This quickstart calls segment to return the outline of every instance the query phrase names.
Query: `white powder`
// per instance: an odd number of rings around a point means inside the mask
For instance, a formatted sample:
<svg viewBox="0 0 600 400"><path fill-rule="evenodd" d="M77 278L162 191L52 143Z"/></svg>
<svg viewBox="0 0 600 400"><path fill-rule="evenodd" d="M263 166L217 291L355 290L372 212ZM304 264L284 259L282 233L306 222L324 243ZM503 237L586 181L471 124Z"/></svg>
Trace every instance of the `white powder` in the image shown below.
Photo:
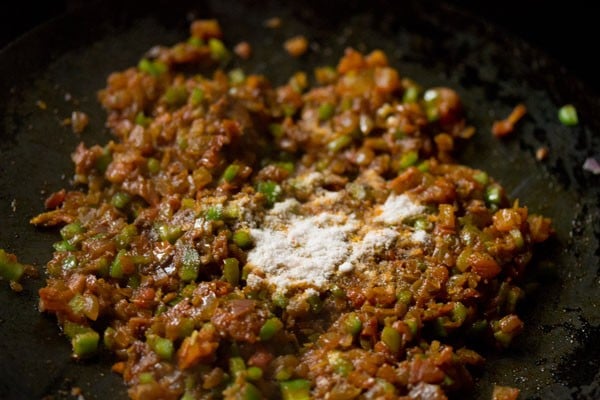
<svg viewBox="0 0 600 400"><path fill-rule="evenodd" d="M351 253L347 260L338 267L338 271L342 273L347 273L353 270L361 259L370 257L383 249L389 249L398 236L398 231L388 228L369 231L363 238L361 241L352 243Z"/></svg>
<svg viewBox="0 0 600 400"><path fill-rule="evenodd" d="M336 274L348 273L356 269L366 270L373 261L373 256L393 246L399 236L399 230L384 225L399 225L405 218L422 212L424 207L415 203L406 195L390 195L386 201L380 208L380 214L374 219L357 220L355 216L328 211L342 197L340 193L320 190L309 203L309 209L323 210L315 215L304 216L300 213L304 206L294 199L289 199L275 204L265 217L260 229L249 229L256 245L248 254L248 263L251 269L246 283L251 287L259 286L262 282L274 286L276 291L286 292L291 287L301 286L314 290L325 289L331 278ZM414 242L423 242L428 238L425 231L415 231L411 237Z"/></svg>
<svg viewBox="0 0 600 400"><path fill-rule="evenodd" d="M375 220L383 222L389 225L399 224L408 217L416 215L424 211L424 206L421 205L414 202L405 194L400 195L390 194L381 208L381 214L377 216Z"/></svg>
<svg viewBox="0 0 600 400"><path fill-rule="evenodd" d="M290 287L299 284L304 284L318 288L324 288L335 270L336 266L348 257L350 250L349 235L358 228L358 222L351 216L324 212L315 216L300 216L286 213L287 219L282 219L283 215L270 214L265 220L264 229L250 229L255 242L255 248L248 253L248 263L262 271L267 281L276 286L278 290L285 290ZM255 282L255 278L251 278L250 282ZM275 211L281 211L282 206Z"/></svg>
<svg viewBox="0 0 600 400"><path fill-rule="evenodd" d="M411 238L413 242L420 243L425 243L427 240L429 235L428 234L425 230L417 230L412 233Z"/></svg>

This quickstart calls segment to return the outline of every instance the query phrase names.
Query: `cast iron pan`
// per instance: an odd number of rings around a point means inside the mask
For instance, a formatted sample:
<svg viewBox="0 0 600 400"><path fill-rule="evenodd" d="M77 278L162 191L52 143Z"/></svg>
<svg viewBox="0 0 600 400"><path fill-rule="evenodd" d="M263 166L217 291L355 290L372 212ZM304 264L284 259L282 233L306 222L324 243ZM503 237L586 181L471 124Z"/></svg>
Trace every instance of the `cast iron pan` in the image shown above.
<svg viewBox="0 0 600 400"><path fill-rule="evenodd" d="M32 228L27 221L42 210L45 195L68 185L73 170L69 155L79 141L106 143L110 137L103 125L105 115L94 98L109 73L136 64L145 51L155 44L171 44L186 37L189 17L217 17L225 28L227 44L232 45L243 39L249 41L255 50L251 60L239 64L248 71L265 74L278 84L295 71L335 62L348 45L363 50L383 48L404 76L410 76L425 86L446 85L458 90L478 133L462 152L461 162L486 170L533 211L553 217L557 235L553 241L542 248L531 274L532 283L521 312L526 323L525 332L507 352L484 352L488 360L484 372L477 372L477 385L473 398L489 398L493 383L520 387L524 399L600 398L600 347L596 341L600 333L599 211L600 178L581 169L587 156L600 157L600 100L553 61L521 41L476 18L436 2L363 2L351 0L342 2L308 1L300 2L208 0L178 3L177 8L156 2L134 7L114 2L91 5L45 24L0 52L0 247L18 254L22 261L42 267L51 255L51 244L59 234ZM110 361L106 356L85 362L71 361L69 341L60 335L54 319L37 311L37 291L45 278L27 281L23 293L12 293L5 282L0 282L0 399L72 398L71 387L80 387L86 399L126 399L126 392L120 377L110 372ZM501 142L490 135L492 120L505 117L518 102L525 102L529 111L513 136ZM305 34L312 43L310 52L296 61L281 49L282 41L295 34ZM75 109L85 111L92 120L80 138L60 123ZM582 122L576 127L563 127L556 118L557 107L570 101L576 105ZM264 19L275 16L283 18L282 29L274 31L263 28ZM550 156L543 162L535 161L534 151L542 145L550 147ZM36 105L38 99L46 103L45 111Z"/></svg>

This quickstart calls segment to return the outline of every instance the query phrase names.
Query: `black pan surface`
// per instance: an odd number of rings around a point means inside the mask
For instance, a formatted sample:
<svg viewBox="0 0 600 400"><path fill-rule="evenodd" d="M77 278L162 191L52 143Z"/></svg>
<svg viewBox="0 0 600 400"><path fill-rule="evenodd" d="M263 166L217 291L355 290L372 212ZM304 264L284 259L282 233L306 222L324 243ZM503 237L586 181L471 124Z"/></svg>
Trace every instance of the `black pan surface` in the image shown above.
<svg viewBox="0 0 600 400"><path fill-rule="evenodd" d="M159 1L142 6L112 2L95 3L45 24L0 52L0 247L18 254L21 260L41 268L51 256L51 244L59 238L56 232L33 229L27 221L43 209L43 199L50 193L68 185L73 172L69 155L79 141L105 143L111 139L103 124L105 116L94 97L110 72L133 65L154 44L171 44L186 37L189 17L217 17L225 28L225 42L231 46L241 40L249 40L255 52L251 60L233 63L251 72L264 74L278 84L296 70L312 71L315 66L334 63L348 45L362 50L383 49L400 72L425 86L446 85L458 91L478 132L460 156L461 162L487 171L533 211L553 217L557 238L542 248L531 274L532 283L521 311L527 326L513 348L503 352L485 352L488 361L483 372L477 372L477 386L472 398L489 398L494 383L522 388L522 399L600 399L600 262L600 178L581 168L586 157L600 158L600 98L543 53L484 21L442 3L426 1L396 3L391 1L299 2L210 0L177 2L177 7ZM43 284L43 276L25 282L23 293L12 293L5 281L0 282L0 399L72 398L71 387L81 387L85 399L126 399L126 391L120 377L110 372L111 360L103 357L84 362L71 361L69 341L60 335L55 320L37 311L37 291ZM494 119L504 118L518 102L525 102L529 112L512 137L499 141L489 131ZM281 49L284 39L302 33L312 42L309 54L294 60ZM80 137L60 123L75 110L82 110L91 117L90 125ZM575 103L581 122L577 127L565 127L557 121L556 111L563 103ZM281 16L283 28L273 31L262 26L265 18ZM543 145L551 149L547 161L535 161L535 150ZM37 101L42 101L48 106L43 110Z"/></svg>

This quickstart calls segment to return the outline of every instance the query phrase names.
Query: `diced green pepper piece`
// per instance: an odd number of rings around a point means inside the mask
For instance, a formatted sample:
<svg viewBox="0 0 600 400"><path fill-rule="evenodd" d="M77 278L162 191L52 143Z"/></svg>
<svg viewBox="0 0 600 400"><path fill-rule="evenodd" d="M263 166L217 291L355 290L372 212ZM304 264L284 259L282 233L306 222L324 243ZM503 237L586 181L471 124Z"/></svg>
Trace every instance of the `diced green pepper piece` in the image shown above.
<svg viewBox="0 0 600 400"><path fill-rule="evenodd" d="M119 209L123 209L124 208L129 204L131 200L131 196L127 193L123 192L117 192L112 196L111 200L111 204L115 207Z"/></svg>
<svg viewBox="0 0 600 400"><path fill-rule="evenodd" d="M263 394L260 391L256 386L249 382L245 382L243 390L243 400L260 400L264 398Z"/></svg>
<svg viewBox="0 0 600 400"><path fill-rule="evenodd" d="M71 309L74 314L82 315L86 307L87 302L84 296L80 294L76 294L76 295L72 297L68 304Z"/></svg>
<svg viewBox="0 0 600 400"><path fill-rule="evenodd" d="M280 319L276 317L273 317L265 321L259 332L259 337L261 341L265 341L269 340L278 332L283 328L283 324Z"/></svg>
<svg viewBox="0 0 600 400"><path fill-rule="evenodd" d="M188 93L186 88L182 86L171 86L165 91L163 98L167 105L174 107L178 107L186 103L188 97Z"/></svg>
<svg viewBox="0 0 600 400"><path fill-rule="evenodd" d="M201 261L198 252L194 247L190 246L186 246L183 251L182 262L181 266L179 270L179 275L182 281L187 282L196 280L198 276Z"/></svg>
<svg viewBox="0 0 600 400"><path fill-rule="evenodd" d="M568 104L561 107L558 112L558 117L560 121L563 125L570 126L574 126L578 124L578 117L576 108L572 104Z"/></svg>
<svg viewBox="0 0 600 400"><path fill-rule="evenodd" d="M240 165L234 164L230 164L225 170L223 174L223 179L227 182L232 182L236 177L240 170Z"/></svg>
<svg viewBox="0 0 600 400"><path fill-rule="evenodd" d="M502 191L500 186L496 184L492 184L487 187L485 195L485 199L488 204L499 205L502 199Z"/></svg>
<svg viewBox="0 0 600 400"><path fill-rule="evenodd" d="M244 72L241 68L236 68L229 71L228 75L230 84L234 85L243 83L245 81L246 77L245 73Z"/></svg>
<svg viewBox="0 0 600 400"><path fill-rule="evenodd" d="M57 252L73 251L77 249L76 246L70 243L66 240L61 240L63 241L55 242L53 245L53 247Z"/></svg>
<svg viewBox="0 0 600 400"><path fill-rule="evenodd" d="M214 38L210 38L208 44L210 51L212 59L216 61L226 61L229 57L229 52L221 40Z"/></svg>
<svg viewBox="0 0 600 400"><path fill-rule="evenodd" d="M397 295L397 297L398 301L408 306L411 303L412 299L412 294L410 290L401 290Z"/></svg>
<svg viewBox="0 0 600 400"><path fill-rule="evenodd" d="M109 148L104 146L102 154L97 158L96 157L95 166L96 168L99 172L104 173L112 161L112 154Z"/></svg>
<svg viewBox="0 0 600 400"><path fill-rule="evenodd" d="M157 229L158 229L159 236L163 241L167 241L172 244L176 242L176 241L183 233L179 226L170 226L166 224L160 224Z"/></svg>
<svg viewBox="0 0 600 400"><path fill-rule="evenodd" d="M284 129L282 125L278 123L273 123L269 125L269 131L273 136L273 137L277 139L281 138L284 134Z"/></svg>
<svg viewBox="0 0 600 400"><path fill-rule="evenodd" d="M132 241L134 237L139 233L136 226L132 224L127 224L115 237L115 241L117 248L122 249L126 248Z"/></svg>
<svg viewBox="0 0 600 400"><path fill-rule="evenodd" d="M343 357L342 352L334 350L327 353L327 357L329 365L333 368L335 372L340 374L343 376L347 376L354 368L352 363Z"/></svg>
<svg viewBox="0 0 600 400"><path fill-rule="evenodd" d="M483 171L477 171L473 176L473 178L474 180L482 185L487 185L489 181L489 178L487 173Z"/></svg>
<svg viewBox="0 0 600 400"><path fill-rule="evenodd" d="M140 111L136 116L134 122L138 125L145 127L149 126L152 121L152 118L145 115L144 112Z"/></svg>
<svg viewBox="0 0 600 400"><path fill-rule="evenodd" d="M171 360L174 350L174 346L172 341L166 338L163 338L159 336L153 335L148 335L147 341L150 346L155 353L163 360Z"/></svg>
<svg viewBox="0 0 600 400"><path fill-rule="evenodd" d="M154 375L150 372L144 372L139 375L139 383L144 384L151 383L155 381Z"/></svg>
<svg viewBox="0 0 600 400"><path fill-rule="evenodd" d="M244 362L243 358L239 357L231 357L229 360L229 369L230 373L234 376L236 376L246 370L245 362Z"/></svg>
<svg viewBox="0 0 600 400"><path fill-rule="evenodd" d="M84 230L80 222L73 222L62 227L60 231L61 237L65 240L69 240L73 238L78 234L82 233Z"/></svg>
<svg viewBox="0 0 600 400"><path fill-rule="evenodd" d="M100 337L98 333L92 330L86 332L77 334L71 340L73 351L76 356L81 358L89 356L93 354L97 351Z"/></svg>
<svg viewBox="0 0 600 400"><path fill-rule="evenodd" d="M155 77L165 73L168 69L167 65L162 62L157 60L151 61L143 57L138 64L138 68L139 70Z"/></svg>
<svg viewBox="0 0 600 400"><path fill-rule="evenodd" d="M338 152L352 143L352 138L348 135L343 135L329 142L327 145L328 150L329 150L335 153Z"/></svg>
<svg viewBox="0 0 600 400"><path fill-rule="evenodd" d="M280 186L276 182L272 181L260 181L257 186L257 190L261 193L265 195L268 205L273 205L278 199L282 191Z"/></svg>
<svg viewBox="0 0 600 400"><path fill-rule="evenodd" d="M468 310L466 306L462 303L457 301L454 305L452 312L452 321L457 322L462 325L463 323L466 319L468 314Z"/></svg>
<svg viewBox="0 0 600 400"><path fill-rule="evenodd" d="M122 248L117 254L110 267L109 271L109 275L114 278L119 279L124 277L124 274L122 262L122 258L126 255L126 251Z"/></svg>
<svg viewBox="0 0 600 400"><path fill-rule="evenodd" d="M212 206L207 209L205 214L205 218L210 221L215 221L220 220L222 219L222 215L223 207L219 205L215 205L217 206Z"/></svg>
<svg viewBox="0 0 600 400"><path fill-rule="evenodd" d="M310 400L310 381L303 379L297 379L289 381L280 382L280 387L283 400Z"/></svg>
<svg viewBox="0 0 600 400"><path fill-rule="evenodd" d="M401 337L399 332L395 329L390 326L385 326L382 331L381 336L381 340L391 351L395 353L399 351L401 347Z"/></svg>
<svg viewBox="0 0 600 400"><path fill-rule="evenodd" d="M405 169L413 165L418 161L419 157L418 152L413 150L412 150L403 154L400 159L400 163L399 165L401 169Z"/></svg>
<svg viewBox="0 0 600 400"><path fill-rule="evenodd" d="M319 106L318 111L318 117L320 121L324 121L328 120L333 116L335 111L335 107L333 104L329 103L324 103Z"/></svg>
<svg viewBox="0 0 600 400"><path fill-rule="evenodd" d="M353 336L358 334L361 331L362 327L362 322L359 317L355 312L350 312L352 313L347 314L346 318L344 322L345 331Z"/></svg>
<svg viewBox="0 0 600 400"><path fill-rule="evenodd" d="M403 95L403 100L402 98L403 103L413 103L417 101L419 97L420 93L419 87L415 86L409 86L405 91Z"/></svg>
<svg viewBox="0 0 600 400"><path fill-rule="evenodd" d="M248 380L255 381L260 380L263 376L263 371L260 367L254 366L250 366L252 367L248 367L246 371L247 377Z"/></svg>
<svg viewBox="0 0 600 400"><path fill-rule="evenodd" d="M62 328L65 335L70 339L72 339L76 336L80 334L89 332L93 331L91 328L83 325L66 320L63 324Z"/></svg>
<svg viewBox="0 0 600 400"><path fill-rule="evenodd" d="M192 90L191 96L190 94L190 100L191 104L195 107L199 105L203 102L205 95L205 93L203 89L197 87Z"/></svg>
<svg viewBox="0 0 600 400"><path fill-rule="evenodd" d="M224 279L232 285L235 286L239 283L240 276L239 261L235 258L227 258L223 260L224 265L223 268L223 275Z"/></svg>
<svg viewBox="0 0 600 400"><path fill-rule="evenodd" d="M105 330L103 336L103 342L104 346L108 349L113 349L115 345L115 337L117 333L117 331L113 328L109 326Z"/></svg>
<svg viewBox="0 0 600 400"><path fill-rule="evenodd" d="M247 249L248 247L252 245L252 238L250 234L247 230L241 229L234 231L232 238L233 242L238 246L243 249Z"/></svg>

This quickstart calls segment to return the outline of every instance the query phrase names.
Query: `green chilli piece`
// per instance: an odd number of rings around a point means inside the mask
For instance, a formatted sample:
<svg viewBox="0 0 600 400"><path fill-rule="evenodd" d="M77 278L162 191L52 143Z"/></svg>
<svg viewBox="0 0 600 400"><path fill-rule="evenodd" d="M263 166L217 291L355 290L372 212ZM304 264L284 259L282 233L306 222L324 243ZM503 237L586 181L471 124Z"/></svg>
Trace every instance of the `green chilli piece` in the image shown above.
<svg viewBox="0 0 600 400"><path fill-rule="evenodd" d="M238 375L246 370L245 362L244 362L243 358L239 357L231 357L229 360L229 369L230 373L234 376Z"/></svg>
<svg viewBox="0 0 600 400"><path fill-rule="evenodd" d="M109 275L114 278L119 279L124 277L123 267L122 262L122 258L126 256L126 251L122 248L117 254L114 259L110 267L109 271Z"/></svg>
<svg viewBox="0 0 600 400"><path fill-rule="evenodd" d="M153 119L151 117L147 117L144 113L145 112L140 111L136 116L134 122L138 125L145 127L149 126Z"/></svg>
<svg viewBox="0 0 600 400"><path fill-rule="evenodd" d="M113 328L109 326L105 330L103 336L103 342L104 346L108 349L113 349L115 346L115 337L117 333L117 331Z"/></svg>
<svg viewBox="0 0 600 400"><path fill-rule="evenodd" d="M236 164L230 164L225 170L223 174L223 179L227 182L231 182L235 179L238 174L240 170L240 165Z"/></svg>
<svg viewBox="0 0 600 400"><path fill-rule="evenodd" d="M257 191L265 195L268 205L272 205L278 200L280 195L282 191L280 186L276 182L268 180L270 181L262 181L257 184Z"/></svg>
<svg viewBox="0 0 600 400"><path fill-rule="evenodd" d="M397 295L397 299L399 302L408 306L412 301L413 296L410 290L401 290Z"/></svg>
<svg viewBox="0 0 600 400"><path fill-rule="evenodd" d="M142 57L138 64L138 69L143 72L156 77L168 71L167 65L160 61L156 60L152 61Z"/></svg>
<svg viewBox="0 0 600 400"><path fill-rule="evenodd" d="M403 95L402 102L405 103L414 103L418 100L420 95L420 91L418 87L416 86L409 86L405 91Z"/></svg>
<svg viewBox="0 0 600 400"><path fill-rule="evenodd" d="M335 372L340 374L343 376L347 376L354 368L352 363L343 357L342 351L332 351L328 352L327 357L329 365L333 368Z"/></svg>
<svg viewBox="0 0 600 400"><path fill-rule="evenodd" d="M265 341L269 340L278 332L283 328L283 324L281 320L277 317L273 317L265 321L259 332L259 337L261 341Z"/></svg>
<svg viewBox="0 0 600 400"><path fill-rule="evenodd" d="M75 245L71 244L70 242L66 240L61 240L63 241L55 242L53 245L53 247L57 252L73 251L77 249Z"/></svg>
<svg viewBox="0 0 600 400"><path fill-rule="evenodd" d="M419 160L419 156L417 151L412 150L403 154L400 159L399 165L401 169L405 169L413 165Z"/></svg>
<svg viewBox="0 0 600 400"><path fill-rule="evenodd" d="M160 240L167 241L172 244L184 233L179 226L171 226L163 223L163 224L158 225L157 229L159 234Z"/></svg>
<svg viewBox="0 0 600 400"><path fill-rule="evenodd" d="M139 375L139 383L144 384L146 384L151 383L155 381L154 375L150 372L144 372L140 374Z"/></svg>
<svg viewBox="0 0 600 400"><path fill-rule="evenodd" d="M326 103L321 104L318 109L318 117L320 121L325 121L330 119L334 115L335 109L334 105L330 103L326 102Z"/></svg>
<svg viewBox="0 0 600 400"><path fill-rule="evenodd" d="M502 190L500 186L496 184L492 184L487 187L485 195L485 199L488 204L498 205L501 203L502 197Z"/></svg>
<svg viewBox="0 0 600 400"><path fill-rule="evenodd" d="M424 93L423 98L425 109L426 116L429 122L436 122L439 118L439 113L437 107L439 100L439 94L437 90L433 89L429 89Z"/></svg>
<svg viewBox="0 0 600 400"><path fill-rule="evenodd" d="M0 248L0 277L1 277L10 281L18 281L22 276L25 270L25 266L22 264L16 261L15 257L11 256L4 250Z"/></svg>
<svg viewBox="0 0 600 400"><path fill-rule="evenodd" d="M170 86L166 91L163 96L164 101L171 107L178 107L186 103L188 97L188 93L186 88L182 86Z"/></svg>
<svg viewBox="0 0 600 400"><path fill-rule="evenodd" d="M239 247L243 249L246 249L252 245L252 238L250 234L247 230L241 229L240 230L236 230L233 234L232 239L235 244Z"/></svg>
<svg viewBox="0 0 600 400"><path fill-rule="evenodd" d="M76 334L74 336L71 341L74 354L78 357L81 358L87 357L93 354L97 351L100 338L99 334L93 330L89 329L88 331Z"/></svg>
<svg viewBox="0 0 600 400"><path fill-rule="evenodd" d="M205 95L205 93L203 89L197 87L192 90L190 97L190 99L191 105L195 107L199 105L203 102Z"/></svg>
<svg viewBox="0 0 600 400"><path fill-rule="evenodd" d="M187 43L191 45L196 47L200 47L204 45L205 44L203 40L202 39L198 37L193 36L188 39Z"/></svg>
<svg viewBox="0 0 600 400"><path fill-rule="evenodd" d="M155 353L163 360L169 360L172 358L174 350L174 346L172 341L166 338L161 337L156 335L149 335L147 338L147 342Z"/></svg>
<svg viewBox="0 0 600 400"><path fill-rule="evenodd" d="M137 236L138 232L137 227L132 224L128 224L116 235L114 239L118 249L124 249L132 242L134 237Z"/></svg>
<svg viewBox="0 0 600 400"><path fill-rule="evenodd" d="M222 219L223 215L223 209L221 205L216 205L208 208L205 213L205 218L210 221L217 221Z"/></svg>
<svg viewBox="0 0 600 400"><path fill-rule="evenodd" d="M61 228L60 231L61 236L64 240L68 240L73 239L76 235L84 232L84 230L80 222L74 222L66 225Z"/></svg>
<svg viewBox="0 0 600 400"><path fill-rule="evenodd" d="M272 136L277 139L281 138L284 134L284 129L282 125L278 123L271 123L268 128Z"/></svg>
<svg viewBox="0 0 600 400"><path fill-rule="evenodd" d="M352 138L348 135L343 135L331 141L327 144L328 149L334 153L338 152L352 143Z"/></svg>
<svg viewBox="0 0 600 400"><path fill-rule="evenodd" d="M108 147L104 147L102 153L96 158L95 163L95 167L99 172L104 173L112 161L112 154L109 148Z"/></svg>
<svg viewBox="0 0 600 400"><path fill-rule="evenodd" d="M256 381L260 380L263 376L263 370L259 367L253 366L249 366L246 371L246 375L247 379L252 381Z"/></svg>
<svg viewBox="0 0 600 400"><path fill-rule="evenodd" d="M76 295L72 297L68 304L74 314L81 315L83 314L87 304L86 300L84 296L80 294L76 294Z"/></svg>
<svg viewBox="0 0 600 400"><path fill-rule="evenodd" d="M311 385L309 381L304 379L295 379L297 380L292 380L280 382L280 387L282 398L284 400L310 400L310 389Z"/></svg>
<svg viewBox="0 0 600 400"><path fill-rule="evenodd" d="M346 332L354 336L358 334L361 331L362 327L362 322L359 317L355 312L350 312L349 315L348 313L344 322L344 327Z"/></svg>
<svg viewBox="0 0 600 400"><path fill-rule="evenodd" d="M572 104L568 104L561 107L558 112L558 116L559 120L563 125L570 126L576 126L578 123L578 117L576 108Z"/></svg>
<svg viewBox="0 0 600 400"><path fill-rule="evenodd" d="M249 382L245 382L242 392L243 400L260 400L264 398L264 397L260 391L256 386Z"/></svg>
<svg viewBox="0 0 600 400"><path fill-rule="evenodd" d="M234 85L243 83L245 81L246 77L245 73L244 72L241 68L236 68L229 71L228 76L230 84Z"/></svg>
<svg viewBox="0 0 600 400"><path fill-rule="evenodd" d="M226 61L229 57L229 52L221 40L214 38L210 38L208 44L211 55L211 58L216 61Z"/></svg>
<svg viewBox="0 0 600 400"><path fill-rule="evenodd" d="M401 346L401 342L402 342L400 334L397 330L390 326L385 326L382 331L381 336L381 340L392 352L396 353L400 350Z"/></svg>
<svg viewBox="0 0 600 400"><path fill-rule="evenodd" d="M468 315L468 310L466 306L462 303L457 301L454 305L451 315L453 321L458 323L462 325L466 319Z"/></svg>
<svg viewBox="0 0 600 400"><path fill-rule="evenodd" d="M131 196L128 193L124 192L117 192L112 196L111 200L111 204L115 207L119 209L123 209L124 208L129 204L131 200Z"/></svg>
<svg viewBox="0 0 600 400"><path fill-rule="evenodd" d="M232 285L235 286L239 283L240 275L239 261L235 258L227 258L223 260L224 265L223 266L223 276L225 280Z"/></svg>
<svg viewBox="0 0 600 400"><path fill-rule="evenodd" d="M197 279L201 262L198 252L194 247L190 245L185 247L183 251L182 262L179 271L179 276L183 282L195 281Z"/></svg>
<svg viewBox="0 0 600 400"><path fill-rule="evenodd" d="M483 171L477 171L473 176L473 178L474 180L482 185L487 185L489 181L489 177L487 173Z"/></svg>

